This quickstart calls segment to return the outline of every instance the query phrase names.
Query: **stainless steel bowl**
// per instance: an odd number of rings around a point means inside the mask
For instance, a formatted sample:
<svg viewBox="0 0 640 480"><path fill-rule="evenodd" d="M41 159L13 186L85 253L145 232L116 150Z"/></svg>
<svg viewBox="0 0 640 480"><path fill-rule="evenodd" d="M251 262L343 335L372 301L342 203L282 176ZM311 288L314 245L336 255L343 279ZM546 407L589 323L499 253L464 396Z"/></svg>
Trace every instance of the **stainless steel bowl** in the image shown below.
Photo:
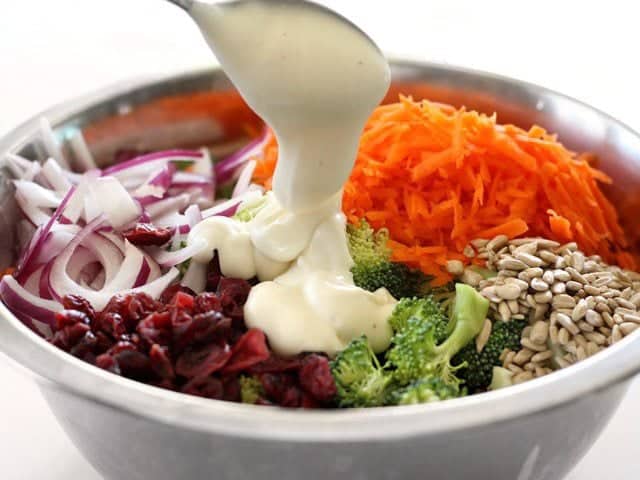
<svg viewBox="0 0 640 480"><path fill-rule="evenodd" d="M0 350L30 371L57 418L80 451L107 479L152 480L231 478L326 479L461 479L556 480L564 476L591 446L616 409L632 378L640 369L640 335L634 335L578 365L531 382L500 391L429 405L346 411L290 411L205 400L150 387L104 372L57 350L23 326L4 306L0 306ZM631 193L640 190L640 136L607 115L567 97L533 85L488 74L433 65L395 62L394 66L395 90L488 112L497 111L500 119L526 127L535 122L555 131L570 148L598 153L601 167L615 178L615 186L609 192L630 220L634 207ZM125 147L159 148L171 144L214 143L233 132L216 119L215 101L208 116L183 108L193 92L226 90L231 87L218 69L128 84L44 112L62 138L72 129L83 128L88 134L91 148L100 158L108 158L115 149ZM20 126L0 141L0 155L10 152L38 155L37 117ZM6 262L11 259L16 210L5 187L2 197L0 255ZM180 116L167 114L180 98Z"/></svg>

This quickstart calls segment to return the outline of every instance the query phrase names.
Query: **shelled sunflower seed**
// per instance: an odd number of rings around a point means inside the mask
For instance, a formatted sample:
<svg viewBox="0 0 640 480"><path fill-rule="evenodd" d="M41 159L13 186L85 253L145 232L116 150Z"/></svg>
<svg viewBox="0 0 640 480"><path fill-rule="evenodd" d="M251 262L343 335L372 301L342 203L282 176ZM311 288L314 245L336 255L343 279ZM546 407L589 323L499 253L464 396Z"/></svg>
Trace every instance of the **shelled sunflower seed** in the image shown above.
<svg viewBox="0 0 640 480"><path fill-rule="evenodd" d="M494 321L509 321L513 319L527 319L530 326L523 330L520 350L516 352L503 352L503 366L514 373L514 380L518 382L542 376L586 358L640 329L640 274L605 264L599 256L586 256L574 242L565 244L542 238L525 238L510 240L505 236L498 236L490 240L479 239L472 242L465 250L474 249L475 258L486 259L486 268L496 275L487 279L472 267L461 270L461 264L451 265L450 272L462 282L475 286L490 302L490 318Z"/></svg>

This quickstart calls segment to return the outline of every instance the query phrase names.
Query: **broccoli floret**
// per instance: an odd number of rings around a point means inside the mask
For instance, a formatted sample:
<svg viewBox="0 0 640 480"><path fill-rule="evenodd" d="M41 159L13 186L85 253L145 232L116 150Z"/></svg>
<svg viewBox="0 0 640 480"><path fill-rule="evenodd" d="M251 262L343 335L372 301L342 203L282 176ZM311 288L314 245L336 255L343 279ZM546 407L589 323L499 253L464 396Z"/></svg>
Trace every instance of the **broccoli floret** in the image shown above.
<svg viewBox="0 0 640 480"><path fill-rule="evenodd" d="M422 322L432 324L434 329L434 337L436 344L440 344L446 339L449 334L449 320L445 315L439 303L431 297L419 298L403 298L395 307L392 315L389 320L389 324L396 333L406 330L409 318L416 317Z"/></svg>
<svg viewBox="0 0 640 480"><path fill-rule="evenodd" d="M406 316L406 310L400 310L400 318L394 319L392 314L391 325L401 326L392 339L392 347L387 353L387 367L393 369L393 375L396 382L405 385L425 377L434 377L443 379L447 384L458 385L460 381L455 374L458 368L451 365L451 359L472 340L480 331L487 314L489 302L470 286L461 284L456 284L456 296L450 328L451 333L442 343L438 344L436 336L438 317L430 316L425 318L417 315L409 315L405 323L402 317Z"/></svg>
<svg viewBox="0 0 640 480"><path fill-rule="evenodd" d="M493 368L501 365L499 357L505 348L517 351L520 347L521 333L527 324L524 320L513 320L509 322L496 321L493 325L491 334L482 351L478 353L475 342L471 342L456 355L451 362L455 365L465 364L457 373L459 378L463 379L467 388L472 392L483 391L488 388L492 380Z"/></svg>
<svg viewBox="0 0 640 480"><path fill-rule="evenodd" d="M496 390L507 387L513 385L513 373L509 370L502 367L497 366L493 368L492 375L492 379L488 389L491 390Z"/></svg>
<svg viewBox="0 0 640 480"><path fill-rule="evenodd" d="M260 398L264 396L264 390L262 384L258 378L250 376L241 376L239 379L241 390L241 399L242 403L255 404L258 400Z"/></svg>
<svg viewBox="0 0 640 480"><path fill-rule="evenodd" d="M262 209L266 204L268 196L264 195L257 200L243 204L242 204L240 209L236 212L233 218L241 222L251 222Z"/></svg>
<svg viewBox="0 0 640 480"><path fill-rule="evenodd" d="M457 385L449 385L439 378L432 377L416 381L403 388L396 390L390 395L389 404L400 405L405 405L426 403L430 403L459 397L461 393Z"/></svg>
<svg viewBox="0 0 640 480"><path fill-rule="evenodd" d="M331 363L331 370L336 384L339 407L366 407L379 406L384 404L391 378L383 369L365 337L362 337L351 342Z"/></svg>
<svg viewBox="0 0 640 480"><path fill-rule="evenodd" d="M355 284L361 288L370 291L375 291L381 288L385 288L397 299L407 297L420 296L425 293L428 279L421 271L411 268L401 263L391 262L391 250L387 245L389 238L388 232L384 229L375 232L366 221L362 220L359 225L348 225L347 232L350 253L354 261L352 272Z"/></svg>

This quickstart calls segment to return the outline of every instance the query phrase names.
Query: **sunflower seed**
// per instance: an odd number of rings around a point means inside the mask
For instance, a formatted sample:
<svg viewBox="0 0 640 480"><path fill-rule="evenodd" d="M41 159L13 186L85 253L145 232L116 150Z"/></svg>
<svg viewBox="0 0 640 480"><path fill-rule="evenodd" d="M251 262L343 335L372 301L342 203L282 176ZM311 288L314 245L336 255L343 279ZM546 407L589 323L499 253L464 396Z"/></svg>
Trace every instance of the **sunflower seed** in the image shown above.
<svg viewBox="0 0 640 480"><path fill-rule="evenodd" d="M508 243L509 239L506 235L498 235L487 243L486 245L486 249L490 251L495 251L500 249L504 247Z"/></svg>
<svg viewBox="0 0 640 480"><path fill-rule="evenodd" d="M451 260L447 262L446 267L447 270L451 275L458 276L462 275L464 271L464 265L461 261L457 260Z"/></svg>
<svg viewBox="0 0 640 480"><path fill-rule="evenodd" d="M579 291L582 287L582 286L583 285L578 282L571 280L566 283L566 287L567 291L575 292ZM568 274L567 273L568 279L572 277Z"/></svg>
<svg viewBox="0 0 640 480"><path fill-rule="evenodd" d="M584 266L585 258L583 253L579 251L574 251L576 252L573 252L571 257L573 266L578 272L582 272L584 268Z"/></svg>
<svg viewBox="0 0 640 480"><path fill-rule="evenodd" d="M541 321L537 321L533 326L531 331L530 338L534 343L539 344L545 344L547 340L548 336L548 330L549 326L547 322Z"/></svg>
<svg viewBox="0 0 640 480"><path fill-rule="evenodd" d="M601 315L597 312L591 309L588 309L585 315L585 319L587 322L595 327L599 327L604 325L603 319Z"/></svg>
<svg viewBox="0 0 640 480"><path fill-rule="evenodd" d="M476 348L478 353L481 353L485 346L490 336L492 328L492 323L489 319L485 319L482 329L476 338Z"/></svg>
<svg viewBox="0 0 640 480"><path fill-rule="evenodd" d="M619 326L621 331L625 336L630 334L640 327L640 324L630 322L626 322L624 323L623 323Z"/></svg>
<svg viewBox="0 0 640 480"><path fill-rule="evenodd" d="M557 321L564 327L572 334L575 335L581 331L579 329L568 315L561 313L557 314Z"/></svg>
<svg viewBox="0 0 640 480"><path fill-rule="evenodd" d="M640 315L637 315L626 313L627 314L623 314L623 319L625 322L629 322L633 323L640 324Z"/></svg>
<svg viewBox="0 0 640 480"><path fill-rule="evenodd" d="M525 348L518 351L513 360L513 364L514 363L521 366L528 362L533 356L535 352L529 349Z"/></svg>
<svg viewBox="0 0 640 480"><path fill-rule="evenodd" d="M547 349L546 345L540 345L536 343L534 343L531 339L527 338L522 338L521 341L521 345L524 347L534 351L539 352L543 351Z"/></svg>
<svg viewBox="0 0 640 480"><path fill-rule="evenodd" d="M576 322L585 316L587 311L589 308L587 303L588 302L583 299L578 302L578 303L573 310L571 317L571 319L575 322Z"/></svg>
<svg viewBox="0 0 640 480"><path fill-rule="evenodd" d="M503 259L498 262L498 269L503 270L510 270L521 271L527 268L527 265L521 261L510 257L508 257Z"/></svg>
<svg viewBox="0 0 640 480"><path fill-rule="evenodd" d="M556 282L551 285L551 290L553 294L560 294L565 293L566 289L566 284L562 282Z"/></svg>
<svg viewBox="0 0 640 480"><path fill-rule="evenodd" d="M514 384L519 384L533 379L534 377L532 372L528 371L524 371L515 375L512 380Z"/></svg>
<svg viewBox="0 0 640 480"><path fill-rule="evenodd" d="M543 303L541 304L549 303L551 302L553 298L553 294L549 291L547 289L547 291L534 294L534 296L533 297L536 303Z"/></svg>
<svg viewBox="0 0 640 480"><path fill-rule="evenodd" d="M505 300L514 300L518 298L523 290L517 285L513 284L503 284L505 285L495 286L495 293L500 297Z"/></svg>
<svg viewBox="0 0 640 480"><path fill-rule="evenodd" d="M540 267L544 264L543 260L533 255L526 253L522 252L518 252L514 255L516 259L531 267Z"/></svg>

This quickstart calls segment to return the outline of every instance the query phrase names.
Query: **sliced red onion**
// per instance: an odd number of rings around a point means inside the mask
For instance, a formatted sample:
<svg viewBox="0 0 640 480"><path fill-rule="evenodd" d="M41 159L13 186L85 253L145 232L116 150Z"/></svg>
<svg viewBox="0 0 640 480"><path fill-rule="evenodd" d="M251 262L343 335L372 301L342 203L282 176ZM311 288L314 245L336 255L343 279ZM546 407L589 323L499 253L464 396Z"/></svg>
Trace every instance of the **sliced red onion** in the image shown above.
<svg viewBox="0 0 640 480"><path fill-rule="evenodd" d="M237 197L247 192L251 183L251 180L257 164L256 160L251 160L243 167L232 194L232 198Z"/></svg>
<svg viewBox="0 0 640 480"><path fill-rule="evenodd" d="M135 202L130 195L118 180L112 177L101 177L94 180L88 184L88 191L87 202L85 202L85 210L87 210L87 220L90 221L99 214L104 213L110 224L113 228L118 229L139 218L142 212L139 204ZM93 204L91 208L88 205Z"/></svg>
<svg viewBox="0 0 640 480"><path fill-rule="evenodd" d="M193 227L202 220L202 214L199 207L196 205L191 205L185 210L184 214L187 220L190 227Z"/></svg>
<svg viewBox="0 0 640 480"><path fill-rule="evenodd" d="M139 156L130 160L115 165L104 170L104 175L115 175L135 167L145 166L145 168L152 167L148 170L153 170L157 166L152 164L157 161L157 165L161 165L165 162L189 161L193 162L203 157L203 153L199 151L187 150L179 150L175 150L161 151ZM134 173L131 170L128 174Z"/></svg>
<svg viewBox="0 0 640 480"><path fill-rule="evenodd" d="M48 277L50 290L53 296L58 299L71 293L82 296L90 302L96 310L102 310L107 304L110 298L117 293L125 293L136 291L156 294L157 285L169 285L175 278L179 272L174 269L153 282L134 288L136 283L141 278L141 272L145 269L144 265L147 260L142 252L129 242L125 242L125 252L124 259L120 265L118 271L109 282L105 281L104 287L100 290L95 290L82 286L69 277L67 270L67 265L75 251L83 242L87 238L100 227L105 220L104 217L99 217L83 228L80 232L58 257L51 264L51 270Z"/></svg>
<svg viewBox="0 0 640 480"><path fill-rule="evenodd" d="M174 197L170 197L150 205L146 207L146 212L154 222L159 217L165 216L165 215L182 211L190 204L190 195L186 194L182 194Z"/></svg>
<svg viewBox="0 0 640 480"><path fill-rule="evenodd" d="M29 317L38 319L52 326L54 325L55 319L55 313L62 310L62 305L57 302L43 299L31 293L21 286L16 279L9 275L5 275L0 282L0 297L10 310L14 312L18 312Z"/></svg>
<svg viewBox="0 0 640 480"><path fill-rule="evenodd" d="M29 245L19 261L16 273L16 278L21 281L26 277L23 276L30 274L34 268L33 261L39 254L45 240L52 227L62 214L75 191L73 186L65 195L57 209L46 224L38 229L34 235Z"/></svg>
<svg viewBox="0 0 640 480"><path fill-rule="evenodd" d="M79 283L81 279L81 274L86 267L90 264L98 262L98 258L94 252L84 247L79 246L76 250L68 262L66 269L67 273L71 279Z"/></svg>
<svg viewBox="0 0 640 480"><path fill-rule="evenodd" d="M44 266L40 267L30 274L25 282L24 281L23 287L31 293L35 295L39 295L40 283L40 279L44 270Z"/></svg>
<svg viewBox="0 0 640 480"><path fill-rule="evenodd" d="M139 287L144 285L148 281L151 270L148 259L144 256L142 266L134 283L133 287Z"/></svg>
<svg viewBox="0 0 640 480"><path fill-rule="evenodd" d="M85 201L85 197L87 196L89 184L101 176L101 172L98 170L91 170L93 171L86 172L80 179L75 190L75 193L69 201L67 206L64 211L64 215L71 223L75 223L84 215Z"/></svg>
<svg viewBox="0 0 640 480"><path fill-rule="evenodd" d="M76 162L76 166L79 171L85 171L97 168L95 161L87 145L81 130L76 130L69 140L69 145L74 155Z"/></svg>
<svg viewBox="0 0 640 480"><path fill-rule="evenodd" d="M234 179L238 173L240 168L250 160L263 154L264 149L271 137L271 134L267 129L261 137L251 142L246 146L230 156L221 161L215 165L215 177L218 185L224 184Z"/></svg>
<svg viewBox="0 0 640 480"><path fill-rule="evenodd" d="M39 208L50 208L54 209L58 207L63 196L51 190L45 188L31 181L21 180L14 180L13 183L18 193L32 206Z"/></svg>
<svg viewBox="0 0 640 480"><path fill-rule="evenodd" d="M49 122L46 118L42 117L39 121L40 125L40 136L47 155L53 158L65 169L70 170L70 165L63 153L61 148L54 134L51 126Z"/></svg>
<svg viewBox="0 0 640 480"><path fill-rule="evenodd" d="M193 243L179 250L173 251L168 251L158 248L149 251L150 254L157 263L162 267L170 267L175 266L184 262L203 251L207 246L207 241L201 240Z"/></svg>
<svg viewBox="0 0 640 480"><path fill-rule="evenodd" d="M51 217L46 213L39 208L33 205L22 195L18 192L16 192L15 198L18 205L25 216L34 226L40 226L48 223Z"/></svg>
<svg viewBox="0 0 640 480"><path fill-rule="evenodd" d="M200 293L204 291L206 287L207 275L207 265L199 262L192 261L190 264L181 281L181 285L185 286L197 293Z"/></svg>
<svg viewBox="0 0 640 480"><path fill-rule="evenodd" d="M53 189L59 192L66 192L70 189L72 185L68 178L65 175L61 167L54 159L50 158L42 165L42 173Z"/></svg>
<svg viewBox="0 0 640 480"><path fill-rule="evenodd" d="M262 192L250 190L243 194L231 199L221 202L206 210L202 211L202 217L203 219L215 216L225 216L230 217L234 215L240 205L244 202L254 201L258 199L262 196Z"/></svg>
<svg viewBox="0 0 640 480"><path fill-rule="evenodd" d="M4 158L4 165L7 167L13 178L23 178L24 174L28 167L28 163L33 163L16 154L8 153Z"/></svg>

